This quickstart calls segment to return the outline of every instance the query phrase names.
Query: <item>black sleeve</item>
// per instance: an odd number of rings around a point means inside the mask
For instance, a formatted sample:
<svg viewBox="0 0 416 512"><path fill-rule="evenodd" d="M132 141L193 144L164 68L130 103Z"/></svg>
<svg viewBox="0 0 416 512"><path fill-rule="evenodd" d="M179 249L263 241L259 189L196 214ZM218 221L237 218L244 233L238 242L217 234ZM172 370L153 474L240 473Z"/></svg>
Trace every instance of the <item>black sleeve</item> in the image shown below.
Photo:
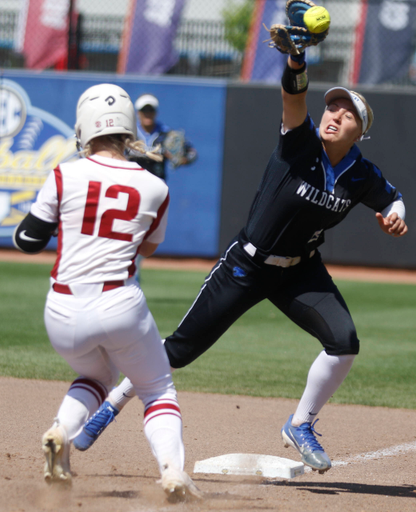
<svg viewBox="0 0 416 512"><path fill-rule="evenodd" d="M47 245L51 237L58 225L58 223L52 223L44 221L29 213L16 228L13 235L13 242L16 248L25 253L34 254L41 252Z"/></svg>
<svg viewBox="0 0 416 512"><path fill-rule="evenodd" d="M377 212L381 212L385 208L393 202L403 197L400 192L384 178L379 168L366 159L361 159L369 171L367 181L370 186L366 194L361 200L363 204Z"/></svg>
<svg viewBox="0 0 416 512"><path fill-rule="evenodd" d="M301 160L312 153L315 155L316 152L322 149L322 144L318 135L317 136L316 128L309 114L308 113L303 123L297 127L288 131L283 135L281 132L281 124L279 128L280 133L279 138L279 142L277 147L277 151L285 161L292 163L295 160Z"/></svg>

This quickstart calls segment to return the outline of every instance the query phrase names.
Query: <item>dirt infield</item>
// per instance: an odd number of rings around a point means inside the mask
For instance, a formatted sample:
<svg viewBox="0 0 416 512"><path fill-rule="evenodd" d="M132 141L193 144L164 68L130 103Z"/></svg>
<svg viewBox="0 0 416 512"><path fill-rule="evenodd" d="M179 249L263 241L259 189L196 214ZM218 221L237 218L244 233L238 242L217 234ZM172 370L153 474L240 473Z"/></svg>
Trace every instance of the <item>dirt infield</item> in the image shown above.
<svg viewBox="0 0 416 512"><path fill-rule="evenodd" d="M416 446L415 435L416 411L328 404L321 412L318 432L323 434L322 441L335 466L324 475L308 472L289 481L259 477L242 477L223 475L192 474L194 481L206 495L202 503L172 505L167 502L157 480L158 470L145 440L142 428L142 407L138 400L131 402L90 450L82 453L72 449L72 470L75 474L73 486L68 490L46 485L42 479L43 458L40 443L41 435L49 426L68 387L67 383L0 378L0 390L3 415L0 443L0 508L1 512L64 511L112 512L195 511L313 511L320 510L366 512L414 511L416 507ZM184 438L186 449L186 469L191 475L195 461L229 453L255 453L272 455L298 460L296 451L283 448L278 431L298 402L291 400L187 393L178 393L184 421Z"/></svg>
<svg viewBox="0 0 416 512"><path fill-rule="evenodd" d="M0 512L76 512L142 512L165 511L197 512L216 511L311 511L321 510L365 512L416 511L416 411L411 410L328 404L322 409L317 429L324 436L320 439L335 466L324 475L308 472L291 480L223 475L192 474L195 461L230 453L253 453L273 455L298 460L296 450L284 448L280 439L279 429L298 404L293 400L179 392L179 400L183 416L186 457L185 468L206 496L201 503L170 505L156 481L159 475L156 464L144 437L142 426L142 407L138 400L132 401L90 450L82 453L72 449L71 458L74 480L71 490L46 485L42 479L43 458L40 442L42 433L50 426L62 399L68 388L68 383L24 380L0 377L0 392L3 416L0 440ZM362 269L343 269L338 267L329 269L333 277L415 283L416 272L398 272ZM196 269L208 272L213 263L201 260L187 261L187 267L177 260L164 261L151 257L143 266ZM0 251L0 259L53 263L54 255L27 256L11 251Z"/></svg>

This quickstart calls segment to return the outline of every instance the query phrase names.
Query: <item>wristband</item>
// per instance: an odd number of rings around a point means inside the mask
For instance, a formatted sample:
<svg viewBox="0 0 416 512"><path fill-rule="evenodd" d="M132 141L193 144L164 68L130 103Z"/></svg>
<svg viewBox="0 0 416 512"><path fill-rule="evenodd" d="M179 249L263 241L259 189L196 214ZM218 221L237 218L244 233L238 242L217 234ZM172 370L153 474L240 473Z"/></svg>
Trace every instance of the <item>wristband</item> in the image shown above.
<svg viewBox="0 0 416 512"><path fill-rule="evenodd" d="M298 55L294 55L290 54L290 58L299 64L303 64L305 61L305 52L303 52Z"/></svg>
<svg viewBox="0 0 416 512"><path fill-rule="evenodd" d="M287 64L282 77L282 86L285 91L290 94L298 94L302 93L306 91L308 87L308 77L306 69L306 62L301 68L297 69L293 69Z"/></svg>

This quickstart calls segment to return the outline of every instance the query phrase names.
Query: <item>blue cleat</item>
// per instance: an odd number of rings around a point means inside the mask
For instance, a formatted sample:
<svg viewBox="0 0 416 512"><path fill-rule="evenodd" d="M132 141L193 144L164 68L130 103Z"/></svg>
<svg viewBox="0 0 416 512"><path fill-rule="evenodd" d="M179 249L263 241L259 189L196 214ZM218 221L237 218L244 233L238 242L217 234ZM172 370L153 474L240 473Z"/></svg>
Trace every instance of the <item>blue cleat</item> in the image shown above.
<svg viewBox="0 0 416 512"><path fill-rule="evenodd" d="M321 434L318 434L314 428L314 426L318 420L313 423L304 423L298 427L294 427L291 423L293 416L292 414L281 430L281 434L285 447L291 446L298 450L301 455L302 462L322 474L323 473L331 468L331 462L328 456L322 447L315 438L315 434L321 436Z"/></svg>
<svg viewBox="0 0 416 512"><path fill-rule="evenodd" d="M81 432L73 441L75 448L81 451L84 451L91 447L108 425L112 422L119 411L106 400L93 415L86 422Z"/></svg>

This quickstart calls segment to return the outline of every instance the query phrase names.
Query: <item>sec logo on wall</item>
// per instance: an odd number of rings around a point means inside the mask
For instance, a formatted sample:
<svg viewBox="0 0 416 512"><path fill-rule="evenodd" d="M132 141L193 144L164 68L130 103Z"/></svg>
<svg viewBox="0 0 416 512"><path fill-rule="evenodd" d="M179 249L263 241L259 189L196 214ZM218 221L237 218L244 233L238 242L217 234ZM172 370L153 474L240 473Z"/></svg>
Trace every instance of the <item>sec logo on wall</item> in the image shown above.
<svg viewBox="0 0 416 512"><path fill-rule="evenodd" d="M55 116L46 111L32 105L28 94L20 85L10 80L3 79L0 84L0 245L11 245L11 237L16 226L26 215L29 211L49 173L60 163L78 158L75 143L74 130Z"/></svg>

